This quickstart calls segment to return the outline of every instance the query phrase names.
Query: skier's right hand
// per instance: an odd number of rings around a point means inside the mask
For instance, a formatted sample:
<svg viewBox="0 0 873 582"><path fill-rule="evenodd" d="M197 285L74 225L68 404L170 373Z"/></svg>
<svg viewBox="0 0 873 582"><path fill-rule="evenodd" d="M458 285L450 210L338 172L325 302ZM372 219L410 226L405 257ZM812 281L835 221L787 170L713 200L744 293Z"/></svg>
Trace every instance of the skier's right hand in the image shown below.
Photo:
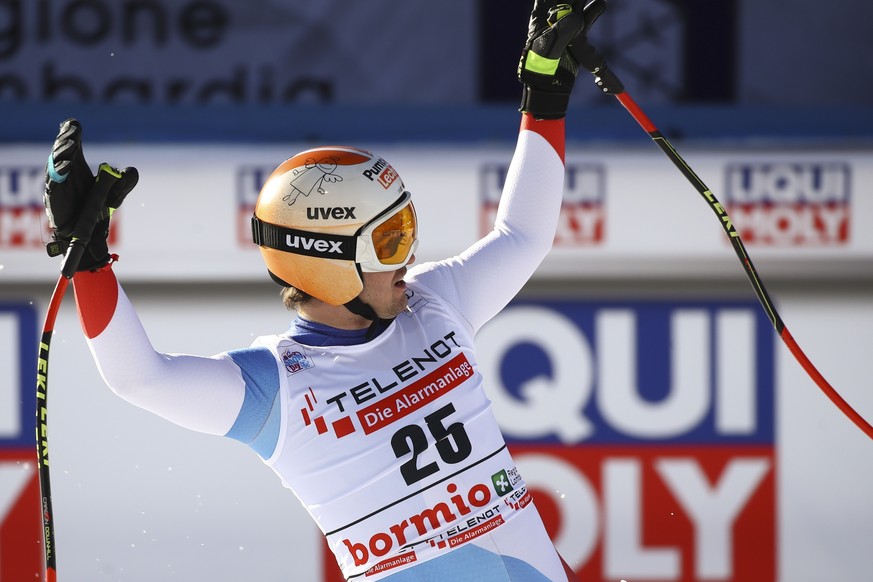
<svg viewBox="0 0 873 582"><path fill-rule="evenodd" d="M121 204L138 181L138 174L135 168L116 169L105 163L99 166L96 178L86 162L82 147L82 127L76 119L68 119L61 124L46 165L44 200L53 239L47 246L48 255L55 256L66 253L71 244L76 256L71 265L64 264L64 274L70 276L76 271L96 270L110 262L107 240L111 215Z"/></svg>

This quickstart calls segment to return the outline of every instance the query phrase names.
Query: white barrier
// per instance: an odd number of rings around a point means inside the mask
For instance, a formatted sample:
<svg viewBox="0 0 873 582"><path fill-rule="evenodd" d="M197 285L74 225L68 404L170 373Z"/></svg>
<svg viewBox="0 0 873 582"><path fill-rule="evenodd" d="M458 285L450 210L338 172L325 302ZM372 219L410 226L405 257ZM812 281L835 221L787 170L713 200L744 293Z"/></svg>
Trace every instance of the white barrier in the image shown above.
<svg viewBox="0 0 873 582"><path fill-rule="evenodd" d="M655 147L626 150L569 149L564 209L554 250L538 275L574 279L595 277L724 278L741 277L742 271L715 216L705 202ZM275 166L305 145L286 147L157 146L88 148L89 159L139 167L141 182L116 216L112 247L128 266L128 279L152 281L262 281L265 272L250 239L249 220L261 183ZM868 278L873 272L873 231L864 227L863 217L873 215L873 198L862 194L873 188L873 151L698 151L694 148L685 157L729 212L764 277L815 278L819 277ZM414 195L421 221L420 260L439 259L458 252L479 238L493 213L511 148L406 148L372 147L392 163ZM44 259L45 221L42 209L42 166L45 148L1 146L0 155L0 278L11 281L47 280L54 276L55 265Z"/></svg>

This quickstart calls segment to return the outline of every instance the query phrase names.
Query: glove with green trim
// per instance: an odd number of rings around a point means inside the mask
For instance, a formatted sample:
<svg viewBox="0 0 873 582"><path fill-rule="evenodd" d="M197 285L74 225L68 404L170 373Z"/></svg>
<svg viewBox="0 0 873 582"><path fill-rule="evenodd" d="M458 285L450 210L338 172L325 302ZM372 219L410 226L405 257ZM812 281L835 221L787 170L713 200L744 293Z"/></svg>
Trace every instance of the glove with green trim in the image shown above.
<svg viewBox="0 0 873 582"><path fill-rule="evenodd" d="M71 245L78 246L82 257L71 267L72 271L96 270L110 262L107 240L111 215L121 204L139 180L136 168L115 169L107 163L100 164L96 178L91 171L84 157L82 146L82 127L76 119L68 119L61 124L46 166L44 201L52 233L52 241L47 244L47 253L52 257L64 254Z"/></svg>
<svg viewBox="0 0 873 582"><path fill-rule="evenodd" d="M579 66L595 75L595 83L606 93L616 95L624 91L623 85L618 78L606 65L605 58L588 42L587 34L595 20L603 13L606 7L606 0L590 0L583 10L583 14L585 21L583 28L570 44L567 50L570 55Z"/></svg>
<svg viewBox="0 0 873 582"><path fill-rule="evenodd" d="M523 87L520 110L532 115L537 119L559 119L565 117L571 92L578 72L578 64L566 49L573 40L585 27L585 19L581 9L575 10L571 4L545 0L535 0L529 23L528 35L518 67L517 75Z"/></svg>

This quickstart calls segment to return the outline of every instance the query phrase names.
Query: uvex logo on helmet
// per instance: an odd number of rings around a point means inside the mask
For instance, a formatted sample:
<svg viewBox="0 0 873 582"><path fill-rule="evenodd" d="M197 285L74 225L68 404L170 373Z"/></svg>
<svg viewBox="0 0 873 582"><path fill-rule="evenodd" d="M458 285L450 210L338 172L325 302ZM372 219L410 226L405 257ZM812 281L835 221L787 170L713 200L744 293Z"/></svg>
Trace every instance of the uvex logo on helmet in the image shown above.
<svg viewBox="0 0 873 582"><path fill-rule="evenodd" d="M398 178L397 172L384 159L379 158L373 166L363 172L363 176L372 181L375 180L379 182L385 189L389 188L394 181Z"/></svg>
<svg viewBox="0 0 873 582"><path fill-rule="evenodd" d="M356 207L307 207L306 212L307 219L313 220L333 218L331 219L356 219L355 213Z"/></svg>

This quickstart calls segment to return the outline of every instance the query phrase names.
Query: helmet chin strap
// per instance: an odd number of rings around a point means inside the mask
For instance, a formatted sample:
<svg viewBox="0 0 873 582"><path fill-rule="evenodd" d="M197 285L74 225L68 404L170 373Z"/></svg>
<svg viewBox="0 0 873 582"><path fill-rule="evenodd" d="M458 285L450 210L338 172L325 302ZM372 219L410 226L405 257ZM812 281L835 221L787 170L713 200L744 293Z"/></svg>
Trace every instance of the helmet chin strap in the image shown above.
<svg viewBox="0 0 873 582"><path fill-rule="evenodd" d="M354 314L371 321L377 321L379 318L374 309L368 304L361 300L359 295L343 305Z"/></svg>
<svg viewBox="0 0 873 582"><path fill-rule="evenodd" d="M378 316L372 306L366 303L358 296L343 305L352 313L372 322L368 329L366 337L369 340L376 336L378 332L382 331L395 318L383 319Z"/></svg>

